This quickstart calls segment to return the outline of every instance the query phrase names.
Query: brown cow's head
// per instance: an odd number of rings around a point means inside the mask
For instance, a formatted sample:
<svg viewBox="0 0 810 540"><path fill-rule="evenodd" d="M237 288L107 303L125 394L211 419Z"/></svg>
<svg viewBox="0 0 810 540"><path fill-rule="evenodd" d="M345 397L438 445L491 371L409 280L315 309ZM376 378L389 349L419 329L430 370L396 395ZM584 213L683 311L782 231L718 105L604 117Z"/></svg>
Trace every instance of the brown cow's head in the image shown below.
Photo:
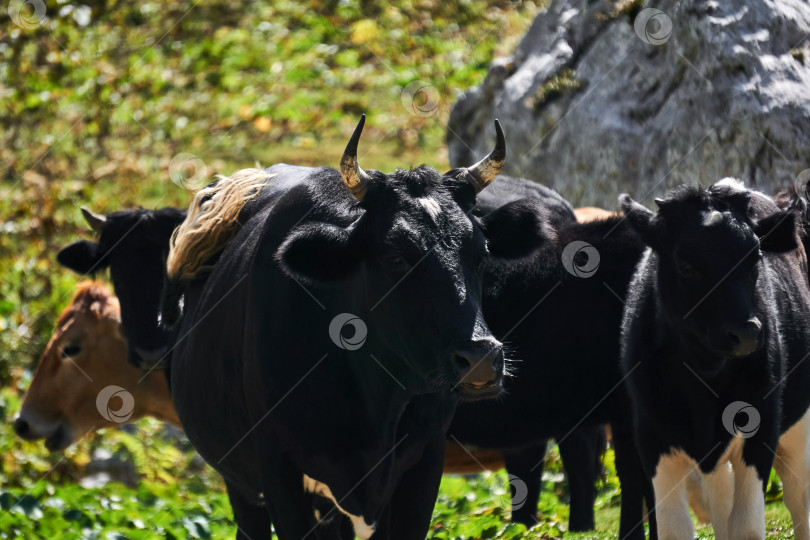
<svg viewBox="0 0 810 540"><path fill-rule="evenodd" d="M177 416L173 409L163 372L156 372L144 378L144 372L127 363L127 343L121 335L120 307L118 301L106 287L97 282L86 281L80 284L71 304L60 315L56 329L40 360L19 414L14 422L14 431L25 440L46 439L46 447L53 451L63 449L85 434L101 428L115 426L127 421L133 421L145 415L152 415L178 425Z"/></svg>

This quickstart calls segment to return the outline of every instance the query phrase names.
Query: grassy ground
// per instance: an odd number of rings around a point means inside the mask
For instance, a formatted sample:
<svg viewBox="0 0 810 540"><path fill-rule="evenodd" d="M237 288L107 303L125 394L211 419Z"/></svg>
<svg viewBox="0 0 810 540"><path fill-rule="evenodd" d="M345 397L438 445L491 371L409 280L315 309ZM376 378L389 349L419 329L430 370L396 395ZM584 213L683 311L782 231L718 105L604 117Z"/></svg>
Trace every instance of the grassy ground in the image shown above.
<svg viewBox="0 0 810 540"><path fill-rule="evenodd" d="M213 489L208 475L202 472L179 481L144 480L137 488L128 488L120 484L110 484L101 488L85 488L74 484L56 485L41 481L28 490L16 489L0 491L0 538L121 538L144 539L171 538L218 538L233 537L235 530L230 518L230 506L222 489ZM540 522L529 531L524 526L509 523L508 480L504 471L468 477L446 476L443 480L428 538L442 539L517 538L530 539L567 538L583 540L605 540L617 538L619 511L616 501L616 489L606 483L597 502L597 530L588 533L566 534L568 511L564 484L554 474L546 475L545 489L539 505ZM792 539L791 518L781 503L772 501L766 508L769 539ZM711 527L697 524L697 538L714 538Z"/></svg>
<svg viewBox="0 0 810 540"><path fill-rule="evenodd" d="M448 168L443 128L457 92L480 83L493 56L511 51L540 8L529 2L467 0L447 2L416 0L402 2L314 0L265 3L98 0L44 2L44 18L29 10L16 23L1 13L0 32L0 415L0 538L217 538L233 535L229 506L219 477L194 459L193 450L162 438L159 423L145 419L134 432L112 431L86 440L61 455L48 455L41 444L22 443L9 428L37 360L78 278L55 264L57 249L89 233L78 209L84 204L101 213L134 206L187 205L194 188L241 168L277 162L335 166L361 112L369 115L359 154L363 167L387 170L426 163L441 169ZM444 479L431 534L433 538L554 537L562 534L567 519L566 488L557 453L552 453L541 506L542 522L530 532L509 524L504 472L467 479L451 476ZM116 485L87 489L77 486L93 451L104 449L134 463L142 479L137 489ZM601 487L598 508L599 533L579 538L610 537L617 527L619 489L608 458L608 472ZM770 538L787 538L784 510L778 503L769 507ZM778 483L771 497L779 498Z"/></svg>

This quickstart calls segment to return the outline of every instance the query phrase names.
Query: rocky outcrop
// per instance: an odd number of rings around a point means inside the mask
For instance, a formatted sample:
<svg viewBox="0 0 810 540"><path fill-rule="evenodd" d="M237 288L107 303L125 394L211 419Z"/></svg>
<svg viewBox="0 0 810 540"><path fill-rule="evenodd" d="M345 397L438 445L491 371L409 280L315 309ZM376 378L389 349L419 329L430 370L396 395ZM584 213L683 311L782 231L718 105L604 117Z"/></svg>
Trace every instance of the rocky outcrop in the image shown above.
<svg viewBox="0 0 810 540"><path fill-rule="evenodd" d="M461 95L451 112L447 135L451 166L471 163L490 149L494 141L492 118L500 118L508 139L507 174L535 179L560 191L576 205L599 205L615 209L617 195L623 191L648 202L674 185L687 182L710 184L723 177L734 176L767 193L793 183L810 163L810 5L805 2L668 0L654 3L577 0L554 0L547 10L539 14L512 57L494 60L482 85Z"/></svg>

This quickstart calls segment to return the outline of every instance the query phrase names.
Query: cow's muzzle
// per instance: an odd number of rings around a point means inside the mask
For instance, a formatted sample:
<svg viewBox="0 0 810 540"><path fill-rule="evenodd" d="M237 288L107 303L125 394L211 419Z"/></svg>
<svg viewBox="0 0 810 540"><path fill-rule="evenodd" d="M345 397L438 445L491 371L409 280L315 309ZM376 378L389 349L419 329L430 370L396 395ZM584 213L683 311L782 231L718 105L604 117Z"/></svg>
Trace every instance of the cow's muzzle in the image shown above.
<svg viewBox="0 0 810 540"><path fill-rule="evenodd" d="M30 441L45 439L45 446L50 452L63 450L71 444L72 440L71 428L62 422L44 423L36 417L29 417L21 413L13 422L13 429L16 435L25 440Z"/></svg>
<svg viewBox="0 0 810 540"><path fill-rule="evenodd" d="M502 390L505 364L502 346L499 342L492 340L481 340L470 343L466 348L455 350L451 355L459 380L457 385L463 398L467 400L485 399L497 396Z"/></svg>
<svg viewBox="0 0 810 540"><path fill-rule="evenodd" d="M740 324L728 325L725 329L725 338L730 350L731 356L738 357L750 355L759 349L763 343L763 330L761 322L758 318L754 317Z"/></svg>

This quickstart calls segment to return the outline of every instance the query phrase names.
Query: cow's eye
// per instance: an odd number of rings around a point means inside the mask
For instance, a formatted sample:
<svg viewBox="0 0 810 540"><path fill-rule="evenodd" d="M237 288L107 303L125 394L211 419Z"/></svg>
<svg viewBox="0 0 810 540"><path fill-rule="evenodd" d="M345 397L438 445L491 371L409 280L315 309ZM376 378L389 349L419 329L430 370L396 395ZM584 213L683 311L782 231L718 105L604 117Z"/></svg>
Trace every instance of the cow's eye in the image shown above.
<svg viewBox="0 0 810 540"><path fill-rule="evenodd" d="M392 254L385 257L385 261L386 265L394 269L405 269L409 268L409 264L404 257L398 254Z"/></svg>
<svg viewBox="0 0 810 540"><path fill-rule="evenodd" d="M701 274L694 266L687 264L680 264L678 267L678 271L680 275L686 278L692 279L699 278Z"/></svg>
<svg viewBox="0 0 810 540"><path fill-rule="evenodd" d="M77 345L68 345L62 349L61 354L62 358L68 358L73 357L77 355L81 352L81 347Z"/></svg>

